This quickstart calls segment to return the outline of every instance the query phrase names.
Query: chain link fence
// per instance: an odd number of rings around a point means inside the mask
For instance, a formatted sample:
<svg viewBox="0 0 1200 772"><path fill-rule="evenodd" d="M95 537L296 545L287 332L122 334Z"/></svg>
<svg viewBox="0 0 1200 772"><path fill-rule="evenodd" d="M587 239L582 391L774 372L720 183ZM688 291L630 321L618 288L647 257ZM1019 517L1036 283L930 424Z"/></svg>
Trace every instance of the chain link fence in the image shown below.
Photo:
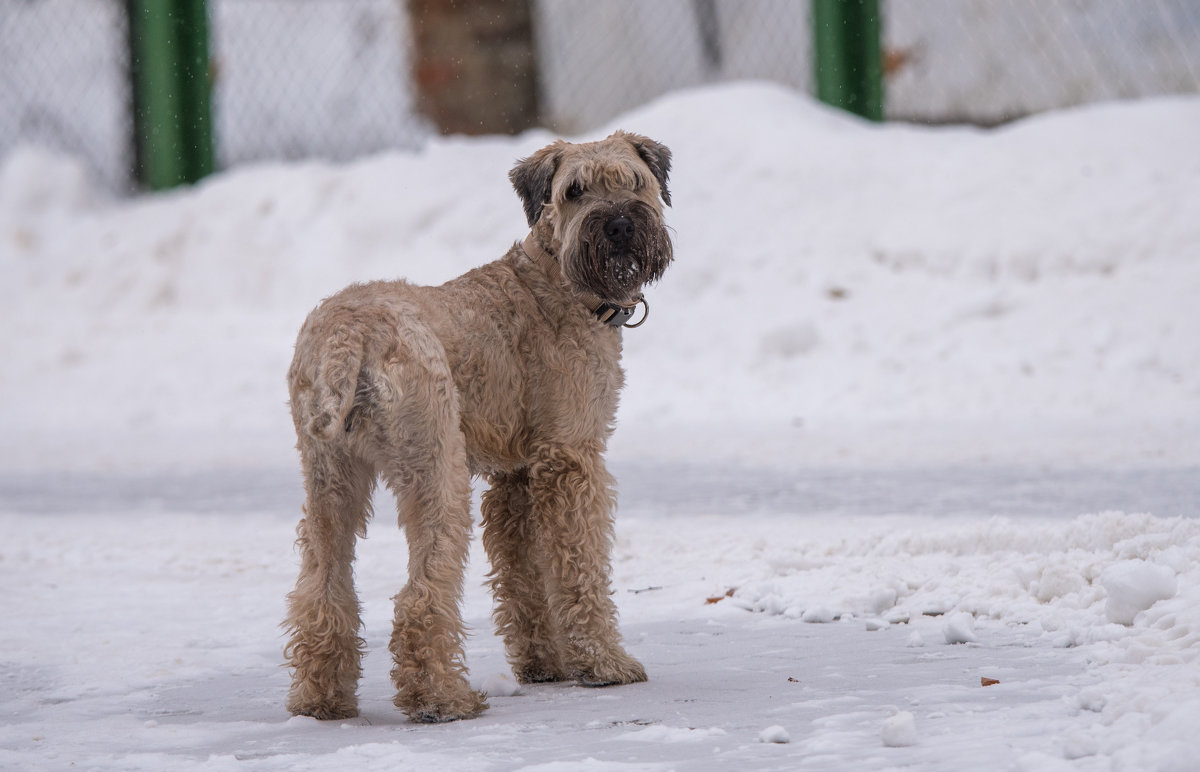
<svg viewBox="0 0 1200 772"><path fill-rule="evenodd" d="M1101 100L1200 91L1200 4L1191 0L925 0L919 3L882 0L886 115L894 120L996 124L1039 111ZM418 147L433 130L416 112L410 65L412 45L405 0L209 0L215 85L214 106L219 166L227 167L260 160L318 157L342 160L385 149ZM813 78L810 3L788 0L533 0L542 96L542 123L565 134L586 131L669 90L744 77L771 79L811 93ZM36 143L81 157L105 185L117 191L130 188L128 47L124 0L0 0L0 161L17 144Z"/></svg>
<svg viewBox="0 0 1200 772"><path fill-rule="evenodd" d="M783 82L812 92L812 40L808 3L785 0L759 0L749 3L726 0L658 0L652 4L633 0L547 0L538 4L537 26L543 100L543 120L553 128L568 133L589 129L671 90L738 78L764 78Z"/></svg>
<svg viewBox="0 0 1200 772"><path fill-rule="evenodd" d="M1105 100L1200 91L1200 4L1191 0L1062 0L1047 3L1042 0L881 0L885 109L888 120L994 125L1045 110ZM651 4L630 0L545 0L539 4L539 34L545 118L556 127L570 132L589 128L668 90L715 81L748 78L774 79L811 93L814 80L810 3L783 0L659 0Z"/></svg>
<svg viewBox="0 0 1200 772"><path fill-rule="evenodd" d="M132 160L127 31L124 3L116 0L0 0L0 164L15 145L30 144L73 155L87 163L94 177L111 189L128 189Z"/></svg>
<svg viewBox="0 0 1200 772"><path fill-rule="evenodd" d="M291 160L312 157L343 160L387 149L417 147L430 130L416 114L409 74L410 41L404 0L209 0L215 73L214 106L218 156L223 167L265 159Z"/></svg>
<svg viewBox="0 0 1200 772"><path fill-rule="evenodd" d="M886 82L888 119L996 124L1041 111L1098 101L1200 91L1200 4L1191 0L1059 0L1051 3L1038 0L924 0L920 3L886 0L883 45L890 72Z"/></svg>

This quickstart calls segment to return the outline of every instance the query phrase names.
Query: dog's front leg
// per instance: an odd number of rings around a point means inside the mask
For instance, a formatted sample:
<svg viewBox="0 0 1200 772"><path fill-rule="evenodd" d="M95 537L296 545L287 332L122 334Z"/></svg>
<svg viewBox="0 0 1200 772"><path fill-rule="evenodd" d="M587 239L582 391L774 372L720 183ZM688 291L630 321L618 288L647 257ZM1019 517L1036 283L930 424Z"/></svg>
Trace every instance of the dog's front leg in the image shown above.
<svg viewBox="0 0 1200 772"><path fill-rule="evenodd" d="M482 496L483 543L492 564L491 585L496 603L494 618L498 633L503 636L510 664L519 683L537 683L566 680L569 676L562 664L558 638L548 608L544 564L537 539L538 525L533 513L528 470L496 474L489 476L490 489Z"/></svg>
<svg viewBox="0 0 1200 772"><path fill-rule="evenodd" d="M529 470L533 517L537 525L538 547L546 568L546 592L551 616L568 672L585 685L602 686L646 681L645 668L622 649L610 587L610 555L613 538L614 483L599 452L581 452L577 447L562 445L542 446Z"/></svg>

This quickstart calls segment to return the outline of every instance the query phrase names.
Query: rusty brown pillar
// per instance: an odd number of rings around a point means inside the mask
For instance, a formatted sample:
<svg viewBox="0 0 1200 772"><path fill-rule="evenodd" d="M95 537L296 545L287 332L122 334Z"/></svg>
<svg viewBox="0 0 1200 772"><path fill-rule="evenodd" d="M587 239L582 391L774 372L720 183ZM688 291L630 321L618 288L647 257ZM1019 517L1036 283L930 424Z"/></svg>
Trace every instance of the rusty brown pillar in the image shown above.
<svg viewBox="0 0 1200 772"><path fill-rule="evenodd" d="M414 74L418 92L418 107L444 134L457 133L474 135L494 133L514 134L537 124L539 107L537 68L533 31L531 0L408 0L415 45Z"/></svg>

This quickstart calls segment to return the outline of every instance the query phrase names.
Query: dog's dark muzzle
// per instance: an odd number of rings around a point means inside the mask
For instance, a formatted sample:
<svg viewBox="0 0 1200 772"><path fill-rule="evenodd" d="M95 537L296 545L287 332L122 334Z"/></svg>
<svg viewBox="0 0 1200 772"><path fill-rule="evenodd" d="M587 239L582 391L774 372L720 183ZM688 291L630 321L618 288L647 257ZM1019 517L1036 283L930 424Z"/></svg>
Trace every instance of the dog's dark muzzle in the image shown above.
<svg viewBox="0 0 1200 772"><path fill-rule="evenodd" d="M600 210L589 215L579 236L584 249L566 267L568 275L575 283L605 300L622 300L632 298L641 287L659 279L672 259L672 246L665 228L652 208L641 202L633 202L608 210Z"/></svg>

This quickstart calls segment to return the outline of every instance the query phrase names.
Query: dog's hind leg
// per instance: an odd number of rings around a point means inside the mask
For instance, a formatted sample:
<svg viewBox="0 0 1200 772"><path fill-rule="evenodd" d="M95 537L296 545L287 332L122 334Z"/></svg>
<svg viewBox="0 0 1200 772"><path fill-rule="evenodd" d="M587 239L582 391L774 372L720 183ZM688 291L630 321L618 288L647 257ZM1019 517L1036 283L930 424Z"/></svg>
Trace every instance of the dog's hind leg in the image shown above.
<svg viewBox="0 0 1200 772"><path fill-rule="evenodd" d="M375 478L370 466L325 441L303 436L300 445L306 492L305 516L298 525L298 543L302 563L295 589L288 595L288 614L284 624L291 634L284 653L293 671L287 708L291 713L325 719L339 719L357 715L357 684L361 671L360 606L354 589L352 566L357 536L363 535L370 512L370 496Z"/></svg>
<svg viewBox="0 0 1200 772"><path fill-rule="evenodd" d="M602 686L646 681L645 668L623 650L617 628L616 609L610 590L610 557L613 534L612 512L614 483L599 452L586 452L575 446L548 444L538 449L535 461L530 467L533 519L538 529L537 549L545 556L547 596L553 622L558 632L568 671L585 685Z"/></svg>
<svg viewBox="0 0 1200 772"><path fill-rule="evenodd" d="M500 473L489 476L490 489L482 495L483 542L492 565L491 585L496 604L494 616L498 633L503 636L509 661L519 683L533 683L565 680L568 676L563 665L547 603L543 560L536 542L538 530L534 521L527 469L511 473Z"/></svg>
<svg viewBox="0 0 1200 772"><path fill-rule="evenodd" d="M392 676L397 692L394 703L415 721L433 723L472 717L487 707L485 697L468 686L462 644L465 632L459 607L471 533L469 474L466 461L465 440L460 429L456 390L444 361L426 354L423 358L393 363L388 376L393 381L394 409L389 409L385 445L393 455L387 463L381 464L381 474L398 499L399 514L409 547L408 582L395 598L395 621L389 648L394 660Z"/></svg>

